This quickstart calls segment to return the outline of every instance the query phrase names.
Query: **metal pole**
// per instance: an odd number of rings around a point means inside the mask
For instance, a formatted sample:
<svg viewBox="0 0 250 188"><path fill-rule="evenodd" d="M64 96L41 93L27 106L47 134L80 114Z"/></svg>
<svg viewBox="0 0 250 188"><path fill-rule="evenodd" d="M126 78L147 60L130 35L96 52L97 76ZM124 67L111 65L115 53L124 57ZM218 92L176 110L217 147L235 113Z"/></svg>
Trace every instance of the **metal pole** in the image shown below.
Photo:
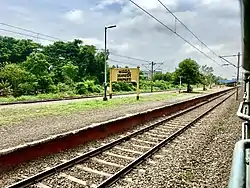
<svg viewBox="0 0 250 188"><path fill-rule="evenodd" d="M182 85L181 80L182 76L179 76L180 80L179 93L181 92L181 83Z"/></svg>
<svg viewBox="0 0 250 188"><path fill-rule="evenodd" d="M182 76L180 76L180 89L181 87L181 83L182 85L181 80Z"/></svg>
<svg viewBox="0 0 250 188"><path fill-rule="evenodd" d="M107 38L106 40L107 36L107 27L105 27L105 42L104 40L105 44L105 50L104 63L104 67L105 65L104 70L104 94L103 101L107 101L108 100L107 97L107 68L106 61L107 51L106 47L108 46L106 46Z"/></svg>
<svg viewBox="0 0 250 188"><path fill-rule="evenodd" d="M246 91L247 95L246 98L246 102L250 102L250 94L249 96L250 88L250 84L249 80L250 78L248 73L244 74L246 75ZM249 188L250 186L250 168L249 163L247 163L246 168L246 188ZM245 123L245 139L249 139L250 138L250 134L249 123L248 121L246 122ZM250 151L249 149L246 149L245 153L246 157L246 161L248 162L249 161ZM247 115L250 115L250 107L248 104L246 109Z"/></svg>
<svg viewBox="0 0 250 188"><path fill-rule="evenodd" d="M238 100L238 86L239 78L239 74L240 60L240 52L238 52L238 58L237 71L237 78L236 91L236 100Z"/></svg>
<svg viewBox="0 0 250 188"><path fill-rule="evenodd" d="M154 67L154 63L152 61L151 66L151 92L153 92L153 77Z"/></svg>

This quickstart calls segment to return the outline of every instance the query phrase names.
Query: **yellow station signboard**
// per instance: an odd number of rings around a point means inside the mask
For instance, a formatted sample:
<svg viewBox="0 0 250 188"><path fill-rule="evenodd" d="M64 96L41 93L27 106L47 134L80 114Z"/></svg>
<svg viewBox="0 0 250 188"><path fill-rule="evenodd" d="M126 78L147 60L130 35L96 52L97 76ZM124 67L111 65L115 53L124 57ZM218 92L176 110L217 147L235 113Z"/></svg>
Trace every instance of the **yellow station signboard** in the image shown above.
<svg viewBox="0 0 250 188"><path fill-rule="evenodd" d="M110 68L110 99L112 96L112 82L136 82L137 84L137 99L139 99L139 76L140 68L138 67L136 68Z"/></svg>

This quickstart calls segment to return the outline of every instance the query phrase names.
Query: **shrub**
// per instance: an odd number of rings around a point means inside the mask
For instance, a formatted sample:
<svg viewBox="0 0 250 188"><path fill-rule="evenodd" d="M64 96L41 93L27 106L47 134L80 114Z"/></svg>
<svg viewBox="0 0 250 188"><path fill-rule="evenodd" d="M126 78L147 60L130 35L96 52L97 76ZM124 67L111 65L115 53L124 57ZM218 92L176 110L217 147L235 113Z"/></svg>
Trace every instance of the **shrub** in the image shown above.
<svg viewBox="0 0 250 188"><path fill-rule="evenodd" d="M42 76L38 78L38 88L41 93L46 93L50 92L51 87L50 86L50 85L54 85L52 78L50 76L46 75L47 76Z"/></svg>
<svg viewBox="0 0 250 188"><path fill-rule="evenodd" d="M101 86L99 85L96 85L92 86L92 89L93 93L101 93L103 90Z"/></svg>
<svg viewBox="0 0 250 188"><path fill-rule="evenodd" d="M76 84L76 90L77 94L83 95L81 94L87 94L88 92L88 85L84 82L79 82L77 83Z"/></svg>
<svg viewBox="0 0 250 188"><path fill-rule="evenodd" d="M118 83L120 84L121 90L122 91L134 91L136 89L133 85L132 83L122 82Z"/></svg>
<svg viewBox="0 0 250 188"><path fill-rule="evenodd" d="M25 83L20 83L18 86L18 88L16 92L17 97L18 96L25 95L32 95L36 94L37 90L38 84L37 82L31 82L33 83L27 82L23 82Z"/></svg>
<svg viewBox="0 0 250 188"><path fill-rule="evenodd" d="M12 91L11 86L7 81L3 82L5 81L1 81L0 84L0 96L8 96L12 94Z"/></svg>
<svg viewBox="0 0 250 188"><path fill-rule="evenodd" d="M115 82L116 83L112 83L112 91L115 92L120 92L121 91L121 87L119 83Z"/></svg>
<svg viewBox="0 0 250 188"><path fill-rule="evenodd" d="M57 88L58 91L61 92L66 92L71 90L73 88L71 86L64 83L58 83Z"/></svg>

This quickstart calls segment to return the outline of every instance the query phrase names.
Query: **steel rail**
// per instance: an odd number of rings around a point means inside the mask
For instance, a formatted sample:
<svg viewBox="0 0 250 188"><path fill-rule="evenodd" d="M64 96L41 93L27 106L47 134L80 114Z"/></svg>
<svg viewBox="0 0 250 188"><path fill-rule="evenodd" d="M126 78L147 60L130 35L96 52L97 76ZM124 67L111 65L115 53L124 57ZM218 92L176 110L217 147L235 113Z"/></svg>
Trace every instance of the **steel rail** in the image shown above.
<svg viewBox="0 0 250 188"><path fill-rule="evenodd" d="M156 152L162 148L164 146L169 143L174 139L184 132L184 131L190 127L199 120L215 108L225 101L235 93L234 91L234 93L230 95L212 107L200 115L195 119L191 122L187 124L182 128L174 133L164 140L162 141L151 149L149 150L145 153L119 171L107 179L97 186L97 188L103 188L110 185L114 183L118 180L124 175L130 171L136 166L140 164L146 160L144 159L146 159L151 156Z"/></svg>
<svg viewBox="0 0 250 188"><path fill-rule="evenodd" d="M130 134L122 137L116 140L98 148L94 150L85 153L70 160L60 164L49 169L41 172L25 179L15 183L7 187L8 188L20 188L29 186L41 181L42 180L54 174L63 170L71 167L75 165L99 154L123 142L124 141L129 140L129 139L142 133L154 128L155 127L182 115L197 108L206 104L229 93L232 91L228 91L213 98L196 105L187 109L177 113L170 116L165 119L155 123Z"/></svg>

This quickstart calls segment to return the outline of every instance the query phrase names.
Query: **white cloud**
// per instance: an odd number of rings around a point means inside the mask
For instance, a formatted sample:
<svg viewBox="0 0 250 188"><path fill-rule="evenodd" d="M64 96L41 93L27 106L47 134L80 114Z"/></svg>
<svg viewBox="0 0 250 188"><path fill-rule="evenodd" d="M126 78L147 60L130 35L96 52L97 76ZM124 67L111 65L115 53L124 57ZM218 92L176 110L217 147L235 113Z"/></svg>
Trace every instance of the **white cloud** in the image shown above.
<svg viewBox="0 0 250 188"><path fill-rule="evenodd" d="M169 71L173 71L184 58L192 58L202 65L206 64L213 67L217 75L221 75L230 78L235 71L235 69L231 67L222 68L207 58L147 15L127 0L87 0L81 1L73 0L68 3L64 2L65 9L58 8L62 1L54 0L52 9L52 2L47 0L46 3L46 9L42 10L39 5L35 8L35 4L40 1L33 1L25 6L28 12L23 18L17 10L9 11L6 6L13 6L10 1L4 1L0 8L0 14L4 22L34 30L43 33L67 40L74 38L81 38L87 44L92 44L97 46L97 48L104 48L104 26L116 24L118 26L108 32L108 46L109 50L122 55L140 58L156 62L165 62L161 69ZM227 55L234 54L241 50L240 21L238 0L162 0L162 2L180 18L202 41L219 55ZM150 12L171 28L174 28L174 19L160 4L157 0L133 0L137 3ZM202 47L195 37L190 34L181 24L177 24L177 32L186 39L198 47L217 62L222 64L221 60L204 47ZM136 61L112 55L112 59L132 64L139 65L145 64L145 62ZM32 18L33 22L28 22L25 18ZM233 58L231 62L237 62ZM47 11L49 7L51 11ZM21 6L16 4L15 6Z"/></svg>
<svg viewBox="0 0 250 188"><path fill-rule="evenodd" d="M94 8L93 6L90 10L96 11L97 10L101 10L105 8L106 6L111 5L116 3L120 4L123 3L124 0L103 0L98 3L100 4L97 4Z"/></svg>
<svg viewBox="0 0 250 188"><path fill-rule="evenodd" d="M107 41L107 46L110 50L115 51L121 53L122 53L128 50L129 48L129 44L127 43L121 43L119 44L114 41L115 40L109 40L111 41ZM104 41L102 40L100 40L96 38L82 38L74 37L71 41L77 38L78 39L82 40L84 44L90 45L94 45L98 48L96 49L104 49Z"/></svg>
<svg viewBox="0 0 250 188"><path fill-rule="evenodd" d="M134 2L148 10L157 9L157 8L161 8L161 4L156 0L134 0ZM165 4L168 7L173 8L177 5L178 1L176 0L161 0L161 2Z"/></svg>
<svg viewBox="0 0 250 188"><path fill-rule="evenodd" d="M97 48L101 48L103 45L103 41L96 38L77 38L81 40L82 40L84 44L91 45L95 45Z"/></svg>
<svg viewBox="0 0 250 188"><path fill-rule="evenodd" d="M79 10L71 10L73 11L69 11L65 14L65 18L70 21L77 24L81 24L84 23L84 16L83 11Z"/></svg>

